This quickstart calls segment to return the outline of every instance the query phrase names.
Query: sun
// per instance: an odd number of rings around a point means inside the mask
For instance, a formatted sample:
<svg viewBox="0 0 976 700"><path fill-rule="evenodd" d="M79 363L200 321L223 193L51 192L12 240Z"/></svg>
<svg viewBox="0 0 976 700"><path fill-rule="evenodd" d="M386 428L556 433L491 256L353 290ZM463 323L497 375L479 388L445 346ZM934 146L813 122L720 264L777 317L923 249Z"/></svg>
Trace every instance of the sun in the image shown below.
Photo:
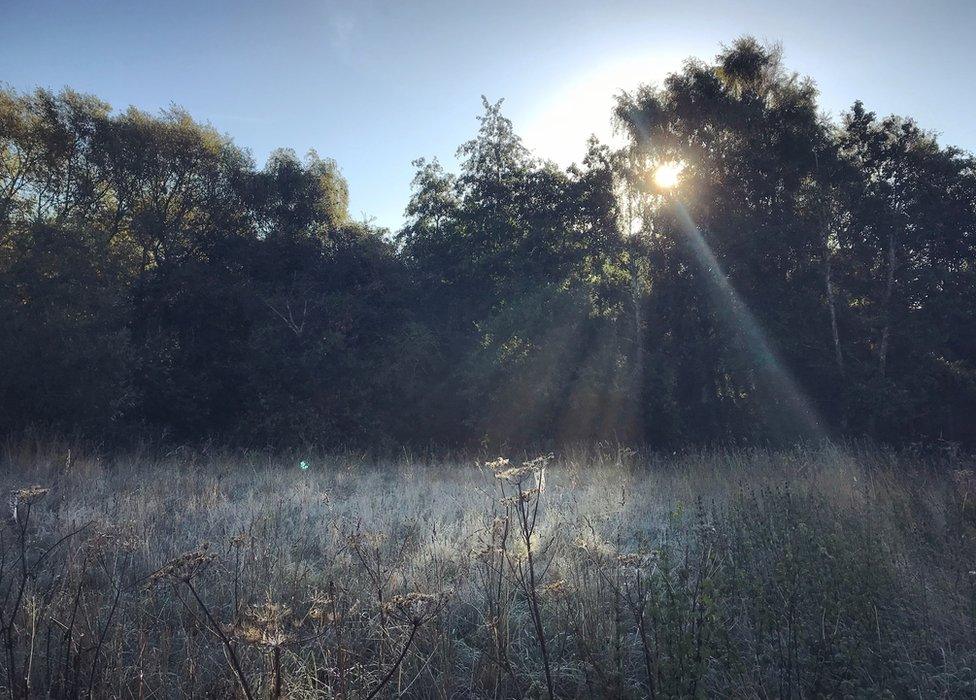
<svg viewBox="0 0 976 700"><path fill-rule="evenodd" d="M680 162L667 162L658 166L653 173L653 179L654 183L658 188L667 190L673 188L678 184L682 172L684 168L684 164Z"/></svg>

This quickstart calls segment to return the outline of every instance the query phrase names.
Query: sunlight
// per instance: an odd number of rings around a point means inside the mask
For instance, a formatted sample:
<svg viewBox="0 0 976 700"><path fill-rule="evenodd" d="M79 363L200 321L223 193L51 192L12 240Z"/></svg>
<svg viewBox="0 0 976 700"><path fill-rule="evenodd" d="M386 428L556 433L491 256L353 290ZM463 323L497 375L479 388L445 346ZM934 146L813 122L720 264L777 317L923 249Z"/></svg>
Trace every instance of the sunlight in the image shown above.
<svg viewBox="0 0 976 700"><path fill-rule="evenodd" d="M827 436L821 420L816 411L773 348L755 316L732 285L718 260L696 224L683 204L675 197L673 204L678 226L690 248L711 288L715 309L730 329L742 335L746 349L753 357L758 371L768 383L772 391L771 399L777 403L785 425L791 424L797 433L808 439L822 440Z"/></svg>
<svg viewBox="0 0 976 700"><path fill-rule="evenodd" d="M653 173L653 179L654 183L658 188L666 190L672 189L679 183L681 174L685 167L684 163L677 161L663 163L658 166Z"/></svg>
<svg viewBox="0 0 976 700"><path fill-rule="evenodd" d="M586 151L586 141L590 135L595 135L604 143L616 148L626 145L626 138L613 132L611 114L618 94L622 91L633 91L642 83L661 83L668 73L678 67L683 56L679 53L656 52L651 54L617 58L580 74L546 94L519 123L519 130L524 142L537 156L554 161L564 167L581 160Z"/></svg>

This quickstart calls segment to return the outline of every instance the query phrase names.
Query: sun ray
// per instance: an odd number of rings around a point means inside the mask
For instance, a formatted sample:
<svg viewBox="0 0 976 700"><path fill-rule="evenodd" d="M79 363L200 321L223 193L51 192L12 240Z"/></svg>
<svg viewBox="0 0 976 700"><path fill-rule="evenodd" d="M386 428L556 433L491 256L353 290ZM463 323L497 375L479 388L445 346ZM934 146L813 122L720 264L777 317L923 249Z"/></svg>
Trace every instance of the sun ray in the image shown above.
<svg viewBox="0 0 976 700"><path fill-rule="evenodd" d="M720 313L746 341L748 351L752 354L756 368L768 382L781 409L785 411L782 418L792 422L799 433L807 438L822 439L826 436L821 419L807 397L777 354L756 318L731 283L701 232L682 203L674 198L673 203L678 225L708 282Z"/></svg>

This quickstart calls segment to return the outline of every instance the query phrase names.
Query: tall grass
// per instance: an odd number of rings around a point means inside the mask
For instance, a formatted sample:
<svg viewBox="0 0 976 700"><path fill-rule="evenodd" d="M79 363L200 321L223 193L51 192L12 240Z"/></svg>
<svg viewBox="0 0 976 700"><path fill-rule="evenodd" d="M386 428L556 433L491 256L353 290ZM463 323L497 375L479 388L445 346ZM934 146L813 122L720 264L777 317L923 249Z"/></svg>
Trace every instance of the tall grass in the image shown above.
<svg viewBox="0 0 976 700"><path fill-rule="evenodd" d="M973 695L976 687L976 481L969 458L953 453L892 452L855 446L762 450L703 451L665 456L603 446L530 461L493 462L457 456L383 459L351 455L230 455L185 451L100 458L60 444L19 442L5 448L0 478L13 500L0 536L0 684L10 697L485 697L904 696Z"/></svg>

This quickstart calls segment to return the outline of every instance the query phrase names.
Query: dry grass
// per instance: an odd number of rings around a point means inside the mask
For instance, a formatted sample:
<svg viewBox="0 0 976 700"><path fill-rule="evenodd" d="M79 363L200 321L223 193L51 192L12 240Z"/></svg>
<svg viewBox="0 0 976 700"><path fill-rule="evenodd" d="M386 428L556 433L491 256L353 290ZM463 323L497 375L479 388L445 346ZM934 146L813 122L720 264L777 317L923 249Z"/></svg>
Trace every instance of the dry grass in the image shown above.
<svg viewBox="0 0 976 700"><path fill-rule="evenodd" d="M551 461L493 463L455 456L382 460L353 455L228 455L184 452L99 459L58 444L18 442L2 454L2 484L13 499L0 544L0 682L10 695L124 697L561 697L891 695L974 695L976 482L968 458L952 453L913 454L834 446L786 451L708 451L662 457L605 446L561 455Z"/></svg>

